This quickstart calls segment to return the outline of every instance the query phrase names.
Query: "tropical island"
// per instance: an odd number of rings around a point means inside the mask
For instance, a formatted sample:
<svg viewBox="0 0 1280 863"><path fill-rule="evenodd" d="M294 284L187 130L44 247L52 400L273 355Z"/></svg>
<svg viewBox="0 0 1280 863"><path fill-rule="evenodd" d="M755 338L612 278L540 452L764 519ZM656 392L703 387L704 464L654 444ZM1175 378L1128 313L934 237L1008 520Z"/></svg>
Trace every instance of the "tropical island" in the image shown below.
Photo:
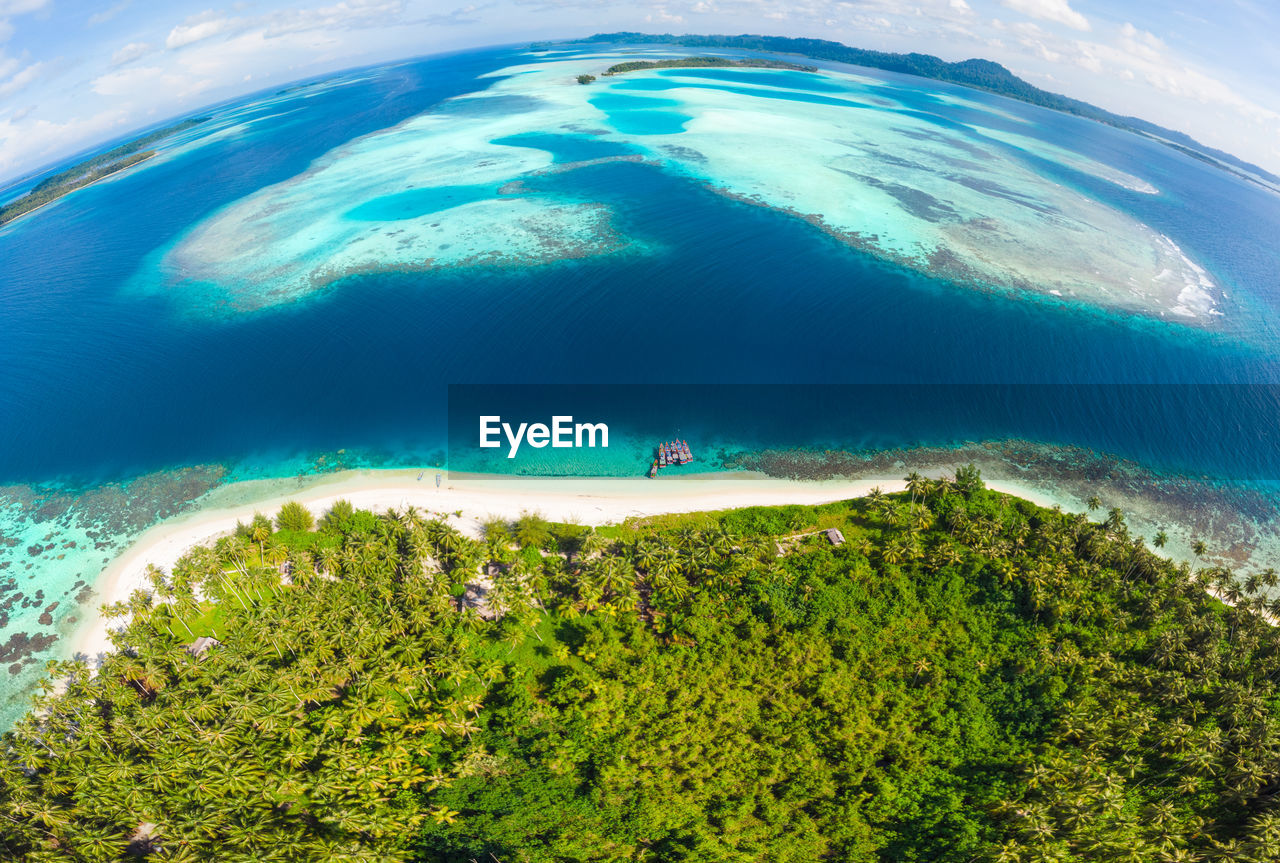
<svg viewBox="0 0 1280 863"><path fill-rule="evenodd" d="M738 59L710 56L703 56L650 61L630 61L612 65L602 72L601 76L613 76L633 71L681 68L757 68L809 72L817 72L817 67L800 65L782 61L763 58L752 58ZM587 85L597 80L596 76L591 74L580 74L575 77L578 84Z"/></svg>
<svg viewBox="0 0 1280 863"><path fill-rule="evenodd" d="M764 58L743 58L739 59L710 56L691 57L649 61L630 61L612 65L601 74L610 76L633 71L659 69L682 68L758 68L810 72L817 72L817 67Z"/></svg>
<svg viewBox="0 0 1280 863"><path fill-rule="evenodd" d="M944 479L907 476L904 491L829 503L652 516L596 527L547 520L532 511L461 530L461 514L404 507L376 514L340 499L318 514L295 500L184 556L111 611L123 621L97 673L78 661L51 666L64 691L45 694L6 739L0 793L0 850L13 859L550 861L649 860L1276 860L1280 848L1273 796L1280 770L1276 739L1280 643L1265 592L1278 583L1273 570L1251 574L1238 585L1227 569L1169 562L1131 533L1118 509L1094 520L989 490L971 465Z"/></svg>
<svg viewBox="0 0 1280 863"><path fill-rule="evenodd" d="M1041 89L1019 78L1001 64L985 59L970 59L950 63L936 56L914 52L903 54L857 48L829 40L759 35L648 34L627 31L601 34L555 44L609 43L614 44L666 44L695 49L712 48L774 52L850 64L958 84L1101 122L1148 137L1185 154L1275 191L1280 184L1280 177L1228 153L1205 145L1188 135L1135 117L1119 115L1086 102Z"/></svg>
<svg viewBox="0 0 1280 863"><path fill-rule="evenodd" d="M75 191L153 157L157 151L153 149L145 149L155 143L208 121L208 116L188 119L152 132L85 160L46 178L20 197L0 207L0 226Z"/></svg>

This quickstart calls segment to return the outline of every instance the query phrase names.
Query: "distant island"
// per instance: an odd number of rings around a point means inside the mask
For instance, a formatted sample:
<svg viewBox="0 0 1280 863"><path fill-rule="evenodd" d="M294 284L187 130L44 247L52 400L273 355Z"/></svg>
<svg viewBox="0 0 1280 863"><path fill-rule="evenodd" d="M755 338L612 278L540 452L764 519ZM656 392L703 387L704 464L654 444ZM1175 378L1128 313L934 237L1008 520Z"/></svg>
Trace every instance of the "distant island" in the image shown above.
<svg viewBox="0 0 1280 863"><path fill-rule="evenodd" d="M1280 185L1280 177L1228 153L1207 146L1187 135L1135 117L1119 115L1085 102L1041 89L1019 78L999 63L981 58L949 63L934 55L915 53L902 54L855 48L841 43L828 40L757 35L696 35L648 34L627 31L601 34L557 44L613 43L618 44L667 44L691 48L716 48L786 53L911 75L972 87L1062 112L1080 116L1146 136L1189 156L1214 165L1251 182Z"/></svg>
<svg viewBox="0 0 1280 863"><path fill-rule="evenodd" d="M603 71L603 75L607 76L648 69L718 67L748 67L811 72L817 72L817 67L764 58L751 58L737 59L709 56L692 57L652 61L633 61L616 64Z"/></svg>
<svg viewBox="0 0 1280 863"><path fill-rule="evenodd" d="M4 225L65 195L155 156L156 151L144 149L154 143L208 121L208 116L188 119L127 142L108 151L80 162L43 180L24 195L0 208L0 225Z"/></svg>

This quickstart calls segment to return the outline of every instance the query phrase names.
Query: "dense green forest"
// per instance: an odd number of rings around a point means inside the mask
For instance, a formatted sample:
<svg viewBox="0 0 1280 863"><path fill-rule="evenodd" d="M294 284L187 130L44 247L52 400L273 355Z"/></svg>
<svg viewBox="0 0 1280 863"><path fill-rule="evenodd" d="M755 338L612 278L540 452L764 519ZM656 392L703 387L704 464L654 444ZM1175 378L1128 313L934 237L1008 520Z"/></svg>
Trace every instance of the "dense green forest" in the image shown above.
<svg viewBox="0 0 1280 863"><path fill-rule="evenodd" d="M13 860L599 861L1272 861L1280 859L1280 638L1266 620L1273 571L1236 581L1223 569L1172 564L1151 552L1115 509L1097 521L990 492L970 467L948 481L909 477L907 492L829 504L668 516L599 529L548 523L536 515L485 522L482 542L457 531L455 514L359 511L340 501L318 524L296 503L192 554L113 612L130 617L97 675L72 662L54 665L66 693L41 695L34 711L5 740L0 772L0 848ZM1216 585L1230 605L1205 593Z"/></svg>
<svg viewBox="0 0 1280 863"><path fill-rule="evenodd" d="M1254 177L1260 177L1272 183L1280 183L1279 177L1223 151L1208 147L1185 134L1135 117L1118 115L1089 103L1040 89L1016 76L999 63L983 59L948 62L934 55L915 53L902 54L857 48L828 40L756 35L682 35L615 32L569 41L573 43L670 44L692 48L718 48L799 54L811 58L845 63L954 83L987 91L1051 109L1084 117L1151 137L1193 158L1210 163L1255 182Z"/></svg>
<svg viewBox="0 0 1280 863"><path fill-rule="evenodd" d="M188 119L132 140L44 179L24 195L0 208L0 226L71 192L154 156L156 151L143 149L154 143L207 121L208 117Z"/></svg>

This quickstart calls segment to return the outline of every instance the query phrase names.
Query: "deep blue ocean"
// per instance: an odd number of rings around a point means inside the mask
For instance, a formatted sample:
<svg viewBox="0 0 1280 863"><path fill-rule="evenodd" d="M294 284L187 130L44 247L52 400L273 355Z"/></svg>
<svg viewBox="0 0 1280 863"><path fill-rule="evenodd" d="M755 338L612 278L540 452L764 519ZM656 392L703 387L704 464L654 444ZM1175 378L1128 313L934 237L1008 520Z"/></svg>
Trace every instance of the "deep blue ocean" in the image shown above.
<svg viewBox="0 0 1280 863"><path fill-rule="evenodd" d="M1152 182L1161 194L1141 194L1047 161L1037 167L1172 238L1231 295L1227 325L1213 331L952 285L873 258L832 238L800 218L719 196L693 180L639 162L613 161L531 180L545 191L612 205L624 231L663 253L563 261L522 268L484 267L357 276L309 299L248 315L195 315L174 297L124 289L147 260L195 223L247 194L298 175L334 147L428 111L448 98L489 86L479 75L527 59L501 48L437 57L349 74L342 85L260 95L211 108L208 134L230 116L251 125L89 187L0 230L0 493L0 588L22 600L4 605L0 631L44 632L34 621L51 596L69 596L115 548L55 545L54 529L70 528L75 511L49 504L50 487L75 493L189 465L222 465L226 478L289 475L314 468L316 457L345 449L345 463L427 467L446 460L448 386L592 384L592 390L493 390L536 414L605 411L617 434L646 442L668 428L703 449L743 446L886 448L1013 437L1104 450L1161 470L1252 480L1276 479L1280 326L1280 196L1136 134L973 91L861 69L941 125L963 123L970 108L938 101L951 93L1010 114L1009 130L1063 146ZM600 142L562 137L525 143L554 150L560 162L596 156ZM632 447L596 471L637 477L648 467L648 452ZM442 203L424 192L385 205L430 208ZM493 190L463 189L449 194L482 196Z"/></svg>
<svg viewBox="0 0 1280 863"><path fill-rule="evenodd" d="M184 464L254 460L259 464L337 448L380 450L412 463L439 450L446 385L464 383L805 383L1047 383L1238 384L1258 388L1257 411L1275 410L1268 386L1276 382L1280 198L1231 175L1132 134L985 94L930 83L919 88L920 111L936 110L934 92L956 91L1033 122L1009 124L1154 181L1163 194L1143 195L1063 169L1063 177L1166 234L1206 266L1250 314L1247 337L956 288L878 261L832 239L800 219L716 196L698 184L640 163L610 163L547 178L584 197L617 205L627 230L668 250L661 256L568 261L521 269L469 268L443 272L359 276L360 283L259 315L217 318L184 315L163 296L142 297L121 289L145 257L213 210L266 185L290 178L335 146L423 112L447 98L488 84L475 76L511 62L507 51L482 51L424 60L375 71L352 83L262 107L252 130L76 193L0 232L0 481L93 483ZM1208 413L1177 427L1147 427L1139 454L1159 457L1162 441L1184 454L1187 430L1213 434L1219 423ZM1135 389L1125 408L1133 418L1163 415L1168 389ZM1059 435L1088 443L1100 420L1063 410ZM951 107L945 120L962 122L965 108ZM792 416L790 429L803 436L805 417ZM875 72L903 93L903 78ZM942 421L937 438L953 436Z"/></svg>

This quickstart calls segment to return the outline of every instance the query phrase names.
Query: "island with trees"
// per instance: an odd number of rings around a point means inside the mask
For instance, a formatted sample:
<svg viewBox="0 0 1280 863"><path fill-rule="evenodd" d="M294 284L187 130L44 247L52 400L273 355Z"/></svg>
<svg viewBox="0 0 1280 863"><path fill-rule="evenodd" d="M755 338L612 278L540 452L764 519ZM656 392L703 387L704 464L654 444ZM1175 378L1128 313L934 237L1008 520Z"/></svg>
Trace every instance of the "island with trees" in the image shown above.
<svg viewBox="0 0 1280 863"><path fill-rule="evenodd" d="M606 43L615 44L668 44L686 48L703 49L710 48L795 54L815 59L844 63L947 82L982 90L1114 126L1148 137L1200 161L1206 162L1273 191L1280 187L1280 177L1228 153L1202 144L1190 136L1135 117L1119 115L1086 102L1041 89L1016 76L1001 64L986 59L969 59L951 63L933 55L917 53L902 54L857 48L829 40L759 35L697 35L649 34L625 31L595 35L558 44Z"/></svg>
<svg viewBox="0 0 1280 863"><path fill-rule="evenodd" d="M816 72L818 67L765 58L731 58L715 56L696 56L650 61L628 61L610 66L601 74L608 76L634 71L658 69L683 68L758 68L810 72Z"/></svg>
<svg viewBox="0 0 1280 863"><path fill-rule="evenodd" d="M42 180L25 194L0 207L0 226L75 191L155 156L156 150L147 148L155 143L208 121L208 116L188 119L152 132L71 166Z"/></svg>
<svg viewBox="0 0 1280 863"><path fill-rule="evenodd" d="M971 466L946 480L909 476L906 491L829 504L662 516L595 528L547 522L536 514L485 521L481 540L460 533L452 513L362 511L340 501L319 518L295 503L187 556L121 606L116 648L95 673L76 661L50 667L66 689L39 696L31 713L5 736L0 768L0 854L27 861L676 861L1248 861L1280 860L1280 636L1270 622L1273 570L1236 580L1226 569L1164 560L1112 510L1101 519L1044 508L989 490Z"/></svg>

